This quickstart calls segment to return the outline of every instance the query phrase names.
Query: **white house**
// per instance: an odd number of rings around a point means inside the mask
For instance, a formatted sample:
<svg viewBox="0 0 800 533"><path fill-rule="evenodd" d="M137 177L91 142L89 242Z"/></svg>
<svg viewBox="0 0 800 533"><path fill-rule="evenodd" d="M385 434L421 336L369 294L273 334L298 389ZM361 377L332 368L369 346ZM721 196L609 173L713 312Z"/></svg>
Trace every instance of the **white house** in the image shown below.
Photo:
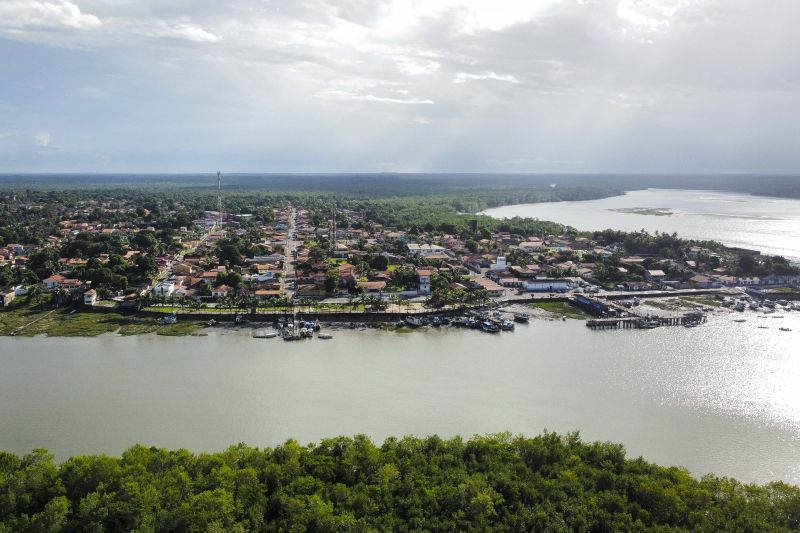
<svg viewBox="0 0 800 533"><path fill-rule="evenodd" d="M416 272L419 278L419 286L418 293L421 295L427 295L431 294L431 277L432 271L428 269L417 269Z"/></svg>
<svg viewBox="0 0 800 533"><path fill-rule="evenodd" d="M175 292L176 286L175 282L167 281L161 281L151 290L155 296L171 296Z"/></svg>
<svg viewBox="0 0 800 533"><path fill-rule="evenodd" d="M536 278L536 279L525 281L523 288L527 291L562 291L569 290L572 286L572 280L560 278Z"/></svg>
<svg viewBox="0 0 800 533"><path fill-rule="evenodd" d="M95 289L91 289L83 293L83 301L85 305L90 306L94 305L97 300L97 293Z"/></svg>
<svg viewBox="0 0 800 533"><path fill-rule="evenodd" d="M432 244L421 244L411 243L407 245L408 252L413 255L419 255L424 257L432 255L437 255L446 254L447 249L441 246Z"/></svg>
<svg viewBox="0 0 800 533"><path fill-rule="evenodd" d="M490 265L490 271L495 272L499 272L507 270L506 256L498 256L496 261Z"/></svg>

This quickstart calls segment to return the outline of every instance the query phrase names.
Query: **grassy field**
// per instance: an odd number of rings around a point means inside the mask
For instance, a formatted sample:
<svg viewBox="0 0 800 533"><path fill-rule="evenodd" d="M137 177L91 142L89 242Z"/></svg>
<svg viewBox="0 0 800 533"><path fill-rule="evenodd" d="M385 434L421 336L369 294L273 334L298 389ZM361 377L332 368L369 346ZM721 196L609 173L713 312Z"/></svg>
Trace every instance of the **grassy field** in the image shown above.
<svg viewBox="0 0 800 533"><path fill-rule="evenodd" d="M163 326L157 318L143 315L124 315L113 312L86 312L74 307L67 307L59 309L48 309L37 306L42 302L34 301L22 301L14 310L0 312L0 335L10 335L14 333L21 336L33 336L38 335L74 337L79 336L91 337L107 333L118 333L122 335L134 335L152 333L175 336L194 334L196 330L202 327L202 323L197 321L182 321L178 324Z"/></svg>
<svg viewBox="0 0 800 533"><path fill-rule="evenodd" d="M588 317L586 313L579 309L570 305L565 302L538 302L540 303L529 304L529 307L541 309L553 314L560 316L565 316L572 319L584 319Z"/></svg>
<svg viewBox="0 0 800 533"><path fill-rule="evenodd" d="M713 295L705 295L701 296L684 296L675 298L653 299L647 300L643 302L645 305L666 311L682 311L695 309L699 307L720 307L721 301Z"/></svg>

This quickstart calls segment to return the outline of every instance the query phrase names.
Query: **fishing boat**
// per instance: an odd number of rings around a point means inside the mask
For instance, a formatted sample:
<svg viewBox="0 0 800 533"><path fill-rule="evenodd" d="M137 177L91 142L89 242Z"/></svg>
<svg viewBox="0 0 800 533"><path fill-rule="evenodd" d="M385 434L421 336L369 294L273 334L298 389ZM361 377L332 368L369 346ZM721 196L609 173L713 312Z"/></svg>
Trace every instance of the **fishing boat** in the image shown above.
<svg viewBox="0 0 800 533"><path fill-rule="evenodd" d="M505 331L513 331L515 327L513 321L506 319L500 323L500 328Z"/></svg>
<svg viewBox="0 0 800 533"><path fill-rule="evenodd" d="M410 316L405 318L405 321L408 326L415 328L419 327L424 325L424 321L422 317L414 316Z"/></svg>
<svg viewBox="0 0 800 533"><path fill-rule="evenodd" d="M332 339L334 337L330 334L326 333L319 333L317 336L319 339L326 340Z"/></svg>
<svg viewBox="0 0 800 533"><path fill-rule="evenodd" d="M486 320L481 325L481 329L486 332L489 333L498 333L501 329L494 323L492 321Z"/></svg>
<svg viewBox="0 0 800 533"><path fill-rule="evenodd" d="M781 327L780 329L779 327L780 331L792 331L791 328L785 327Z"/></svg>
<svg viewBox="0 0 800 533"><path fill-rule="evenodd" d="M745 322L746 322L746 319L735 319L734 322L740 323Z"/></svg>
<svg viewBox="0 0 800 533"><path fill-rule="evenodd" d="M513 314L514 321L521 323L528 323L531 316L527 313L519 312Z"/></svg>

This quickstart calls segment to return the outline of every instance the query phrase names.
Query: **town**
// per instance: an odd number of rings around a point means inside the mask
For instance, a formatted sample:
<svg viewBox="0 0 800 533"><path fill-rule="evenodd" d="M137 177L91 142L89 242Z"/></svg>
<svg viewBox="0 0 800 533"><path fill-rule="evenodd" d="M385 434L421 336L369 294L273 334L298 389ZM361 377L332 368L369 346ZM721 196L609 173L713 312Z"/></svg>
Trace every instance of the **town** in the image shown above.
<svg viewBox="0 0 800 533"><path fill-rule="evenodd" d="M484 216L463 216L462 225L408 222L377 216L376 202L320 196L277 197L262 195L231 195L225 199L188 194L181 197L140 193L120 195L87 194L70 203L31 192L19 199L16 193L4 196L3 210L18 223L0 229L0 301L3 310L27 309L35 321L32 310L61 309L150 314L172 324L181 316L219 321L297 315L350 322L403 320L417 327L433 314L516 304L546 306L546 302L567 302L595 316L618 317L626 314L620 305L601 303L641 295L655 297L679 294L718 294L720 302L734 287L744 297L781 301L789 311L800 294L798 269L783 258L763 256L754 251L729 249L717 243L685 241L674 235L605 231L585 233L547 223L488 222ZM25 334L27 321L6 321L3 334ZM516 307L518 320L525 319L525 311Z"/></svg>

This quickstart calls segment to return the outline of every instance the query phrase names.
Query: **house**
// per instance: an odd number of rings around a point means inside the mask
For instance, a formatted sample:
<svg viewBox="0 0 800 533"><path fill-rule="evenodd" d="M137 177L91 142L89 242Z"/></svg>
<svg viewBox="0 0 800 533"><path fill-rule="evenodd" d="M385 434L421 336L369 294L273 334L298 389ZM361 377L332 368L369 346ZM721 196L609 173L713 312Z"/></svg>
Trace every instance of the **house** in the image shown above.
<svg viewBox="0 0 800 533"><path fill-rule="evenodd" d="M350 251L348 247L344 243L337 242L334 246L332 251L333 257L338 258L347 258Z"/></svg>
<svg viewBox="0 0 800 533"><path fill-rule="evenodd" d="M97 293L95 289L91 289L83 293L83 299L84 305L91 306L95 304L97 300Z"/></svg>
<svg viewBox="0 0 800 533"><path fill-rule="evenodd" d="M528 241L520 242L518 246L520 250L521 250L527 253L542 252L546 250L546 248L543 241L539 240L530 240Z"/></svg>
<svg viewBox="0 0 800 533"><path fill-rule="evenodd" d="M647 270L645 276L649 280L656 282L660 282L666 280L666 275L664 271L656 269L658 270Z"/></svg>
<svg viewBox="0 0 800 533"><path fill-rule="evenodd" d="M367 281L365 282L358 282L357 286L361 288L365 294L382 294L386 286L386 281Z"/></svg>
<svg viewBox="0 0 800 533"><path fill-rule="evenodd" d="M55 289L61 286L62 282L68 278L60 274L55 274L43 280L42 281L42 285L45 290L50 290Z"/></svg>
<svg viewBox="0 0 800 533"><path fill-rule="evenodd" d="M175 292L176 286L175 282L169 281L162 281L157 284L152 290L153 296L162 296L166 297L170 296Z"/></svg>
<svg viewBox="0 0 800 533"><path fill-rule="evenodd" d="M419 279L419 284L418 293L422 295L427 295L431 294L431 280L432 270L428 269L417 269L416 273Z"/></svg>
<svg viewBox="0 0 800 533"><path fill-rule="evenodd" d="M232 293L234 289L227 285L224 284L219 286L212 289L211 294L212 298L222 298L227 296Z"/></svg>
<svg viewBox="0 0 800 533"><path fill-rule="evenodd" d="M419 244L411 243L407 245L407 249L410 255L419 255L423 257L427 257L433 255L437 255L446 254L447 249L441 246L432 244Z"/></svg>
<svg viewBox="0 0 800 533"><path fill-rule="evenodd" d="M556 291L564 291L569 290L572 286L572 281L565 278L538 278L525 281L522 287L525 290L530 292L539 291L547 291L551 292Z"/></svg>
<svg viewBox="0 0 800 533"><path fill-rule="evenodd" d="M498 272L505 271L507 267L506 258L505 256L498 256L495 262L490 265L490 271L494 272Z"/></svg>
<svg viewBox="0 0 800 533"><path fill-rule="evenodd" d="M721 286L721 282L712 280L710 277L703 275L699 274L690 278L689 282L693 288L702 289L712 288Z"/></svg>
<svg viewBox="0 0 800 533"><path fill-rule="evenodd" d="M11 288L0 291L0 307L8 307L14 300L16 296L16 291L12 288Z"/></svg>
<svg viewBox="0 0 800 533"><path fill-rule="evenodd" d="M487 278L481 277L476 277L470 279L471 284L473 288L477 288L484 289L489 296L497 297L501 296L505 293L505 289L497 283Z"/></svg>

